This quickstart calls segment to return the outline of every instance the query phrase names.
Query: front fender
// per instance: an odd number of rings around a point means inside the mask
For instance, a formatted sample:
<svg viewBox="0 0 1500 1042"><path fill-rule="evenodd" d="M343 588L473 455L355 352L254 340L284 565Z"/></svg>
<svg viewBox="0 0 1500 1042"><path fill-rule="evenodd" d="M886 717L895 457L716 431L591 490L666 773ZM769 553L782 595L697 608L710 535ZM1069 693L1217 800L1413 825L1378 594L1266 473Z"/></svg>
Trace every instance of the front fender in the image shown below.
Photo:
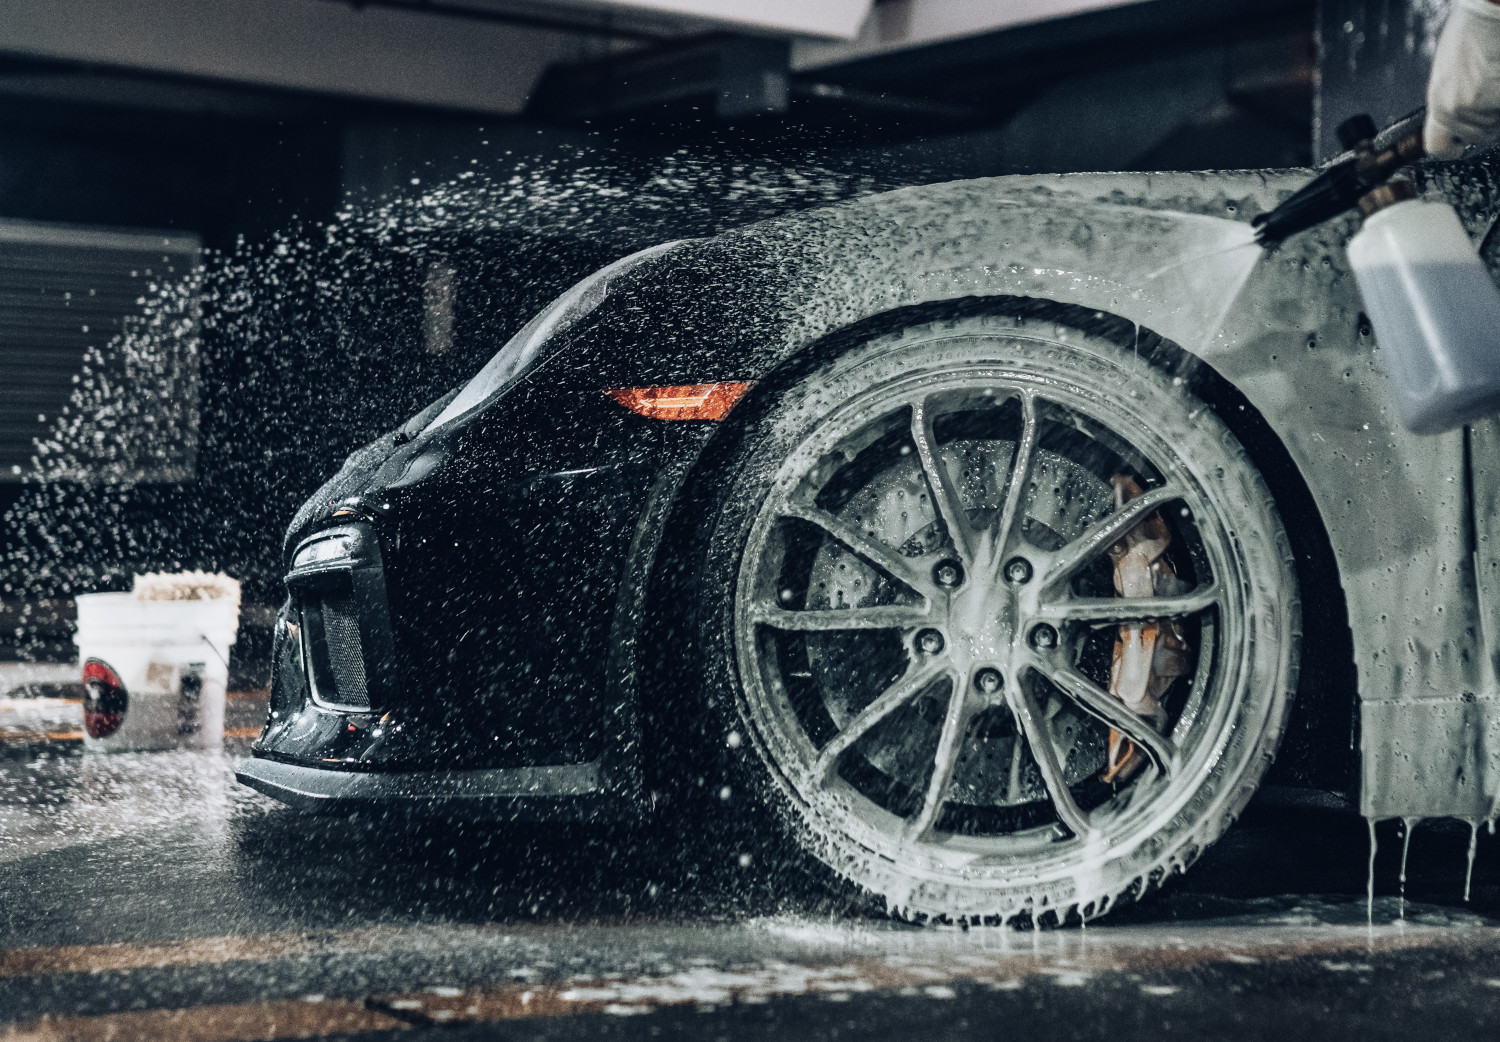
<svg viewBox="0 0 1500 1042"><path fill-rule="evenodd" d="M1305 181L1311 171L1206 174L1084 175L988 179L909 189L777 220L724 236L703 257L716 285L738 287L736 297L708 292L677 303L685 316L668 352L653 352L626 363L642 382L693 383L713 379L758 379L835 331L899 308L971 297L1020 296L1062 302L1121 316L1168 338L1218 371L1259 411L1302 472L1328 532L1346 596L1363 708L1363 810L1373 817L1422 814L1488 818L1500 781L1488 736L1496 732L1496 683L1480 615L1472 560L1462 432L1419 439L1399 426L1344 250L1355 219L1334 220L1267 253L1249 245L1247 222ZM1471 221L1489 197L1471 183L1460 214ZM1428 177L1428 195L1445 198L1444 185Z"/></svg>

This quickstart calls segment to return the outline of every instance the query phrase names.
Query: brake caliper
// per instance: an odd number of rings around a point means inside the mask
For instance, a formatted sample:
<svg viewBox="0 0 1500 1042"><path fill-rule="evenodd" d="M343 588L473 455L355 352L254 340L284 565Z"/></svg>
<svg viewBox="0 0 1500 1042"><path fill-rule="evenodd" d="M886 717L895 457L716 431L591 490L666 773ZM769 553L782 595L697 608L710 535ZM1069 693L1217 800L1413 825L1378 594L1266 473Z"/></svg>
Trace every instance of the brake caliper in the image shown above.
<svg viewBox="0 0 1500 1042"><path fill-rule="evenodd" d="M1156 731L1164 733L1169 719L1160 699L1175 680L1189 671L1191 651L1179 622L1170 618L1123 623L1118 628L1112 658L1109 692ZM1171 532L1159 512L1153 512L1109 548L1116 596L1134 598L1177 595L1187 589L1164 554L1171 541ZM1100 777L1106 783L1125 782L1134 776L1147 762L1147 757L1126 735L1111 727L1108 740L1108 762ZM1112 478L1117 509L1144 492L1137 482L1126 475Z"/></svg>

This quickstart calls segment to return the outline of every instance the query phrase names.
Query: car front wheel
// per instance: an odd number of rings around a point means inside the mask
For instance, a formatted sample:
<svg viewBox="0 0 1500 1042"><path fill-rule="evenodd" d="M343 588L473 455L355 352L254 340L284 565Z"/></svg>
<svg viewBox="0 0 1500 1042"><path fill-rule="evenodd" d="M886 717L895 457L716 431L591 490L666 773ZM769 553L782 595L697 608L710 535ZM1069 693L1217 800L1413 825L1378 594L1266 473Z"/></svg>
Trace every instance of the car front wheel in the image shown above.
<svg viewBox="0 0 1500 1042"><path fill-rule="evenodd" d="M1108 339L1057 322L974 314L874 338L821 367L757 412L720 479L720 501L704 564L704 640L726 745L791 844L904 917L964 921L1089 919L1151 888L1219 837L1248 800L1274 753L1289 707L1300 627L1293 559L1270 493L1240 444L1214 413L1172 376Z"/></svg>

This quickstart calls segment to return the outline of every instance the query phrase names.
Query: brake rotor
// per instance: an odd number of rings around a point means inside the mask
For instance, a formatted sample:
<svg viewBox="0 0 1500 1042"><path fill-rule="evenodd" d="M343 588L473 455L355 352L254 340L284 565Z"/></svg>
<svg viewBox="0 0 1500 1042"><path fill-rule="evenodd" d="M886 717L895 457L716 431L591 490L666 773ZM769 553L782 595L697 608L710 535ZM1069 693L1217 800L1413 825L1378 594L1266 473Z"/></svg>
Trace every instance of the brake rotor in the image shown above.
<svg viewBox="0 0 1500 1042"><path fill-rule="evenodd" d="M952 802L975 807L1017 807L1047 798L1044 783L1007 709L984 714L966 739L952 778ZM903 455L877 473L838 510L838 516L911 557L933 552L942 545L944 531L928 501L928 486L915 455ZM1116 495L1109 480L1066 456L1039 448L1033 468L1037 488L1028 498L1025 514L1028 538L1052 550L1083 535L1092 520L1109 511ZM791 679L815 680L823 707L834 724L842 729L868 701L868 691L879 687L894 665L866 634L809 634L806 639L807 671L790 674ZM884 777L903 785L919 783L942 725L945 689L939 688L915 702L897 726L888 727L859 746L860 758ZM942 444L939 451L956 484L961 502L972 517L998 513L1003 503L1016 442L999 438L963 438ZM818 549L807 574L807 608L860 607L899 599L884 574L830 539ZM1063 697L1049 697L1042 710L1069 785L1083 782L1107 769L1106 729Z"/></svg>
<svg viewBox="0 0 1500 1042"><path fill-rule="evenodd" d="M1155 619L1124 623L1118 626L1111 664L1108 692L1159 732L1165 733L1169 717L1160 699L1177 679L1191 671L1191 650L1179 621L1172 619ZM1116 596L1128 598L1174 596L1188 589L1165 554L1173 537L1159 511L1150 514L1108 549ZM1136 775L1149 759L1130 739L1111 727L1108 740L1108 762L1100 777L1105 783L1123 783ZM1113 478L1116 510L1145 491L1133 478L1121 475Z"/></svg>

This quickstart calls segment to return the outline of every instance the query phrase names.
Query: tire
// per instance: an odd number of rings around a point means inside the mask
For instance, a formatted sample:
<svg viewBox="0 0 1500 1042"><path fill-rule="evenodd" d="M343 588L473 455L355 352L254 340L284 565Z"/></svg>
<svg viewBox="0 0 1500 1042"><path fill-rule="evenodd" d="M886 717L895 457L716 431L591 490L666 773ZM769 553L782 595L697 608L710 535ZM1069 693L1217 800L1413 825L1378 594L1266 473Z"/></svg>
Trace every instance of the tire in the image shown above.
<svg viewBox="0 0 1500 1042"><path fill-rule="evenodd" d="M973 314L877 337L846 351L752 411L716 481L698 589L699 648L706 651L709 702L745 808L758 808L800 854L908 919L956 922L1065 922L1094 918L1187 867L1238 816L1273 757L1291 705L1301 620L1292 555L1271 495L1235 436L1176 379L1109 340L1051 321Z"/></svg>

